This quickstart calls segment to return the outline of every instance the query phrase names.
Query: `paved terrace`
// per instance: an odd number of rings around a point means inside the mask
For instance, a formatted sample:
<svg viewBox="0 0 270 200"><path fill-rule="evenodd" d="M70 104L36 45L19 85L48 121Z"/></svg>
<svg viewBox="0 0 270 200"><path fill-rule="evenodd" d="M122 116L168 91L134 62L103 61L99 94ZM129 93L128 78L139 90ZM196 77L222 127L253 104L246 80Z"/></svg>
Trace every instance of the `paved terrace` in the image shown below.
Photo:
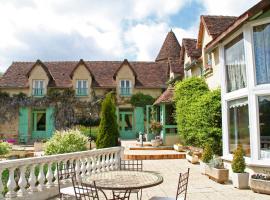
<svg viewBox="0 0 270 200"><path fill-rule="evenodd" d="M233 188L232 184L229 183L224 185L215 182L209 179L205 176L200 174L199 165L193 165L184 159L169 159L167 160L147 160L143 161L144 166L144 170L148 170L160 172L164 179L164 181L161 185L151 188L143 190L143 200L151 200L152 197L174 197L176 193L179 172L185 172L189 166L190 169L190 178L189 182L187 199L190 200L270 200L270 196L255 193L250 190L241 190Z"/></svg>

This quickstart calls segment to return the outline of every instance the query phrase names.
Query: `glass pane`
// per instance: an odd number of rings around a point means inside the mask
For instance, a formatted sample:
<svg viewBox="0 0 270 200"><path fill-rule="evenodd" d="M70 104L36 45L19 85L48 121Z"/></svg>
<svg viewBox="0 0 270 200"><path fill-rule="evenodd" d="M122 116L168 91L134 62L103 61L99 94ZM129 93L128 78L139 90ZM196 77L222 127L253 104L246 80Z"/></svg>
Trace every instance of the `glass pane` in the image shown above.
<svg viewBox="0 0 270 200"><path fill-rule="evenodd" d="M40 87L42 90L43 86L43 81L40 81Z"/></svg>
<svg viewBox="0 0 270 200"><path fill-rule="evenodd" d="M39 86L39 81L35 80L34 83L34 88L38 88Z"/></svg>
<svg viewBox="0 0 270 200"><path fill-rule="evenodd" d="M166 111L165 118L166 116L165 123L167 125L174 125L176 124L174 114L175 110L173 105L166 105L165 108L165 113Z"/></svg>
<svg viewBox="0 0 270 200"><path fill-rule="evenodd" d="M77 82L77 88L82 88L81 83L81 81L79 79Z"/></svg>
<svg viewBox="0 0 270 200"><path fill-rule="evenodd" d="M126 83L126 87L129 88L130 86L130 81L127 80Z"/></svg>
<svg viewBox="0 0 270 200"><path fill-rule="evenodd" d="M124 121L125 119L124 123L125 123L124 129L127 130L132 130L132 114L126 114L125 117Z"/></svg>
<svg viewBox="0 0 270 200"><path fill-rule="evenodd" d="M244 99L241 99L229 102L229 126L228 124L229 130L229 152L232 154L239 144L241 144L242 145L244 150L247 157L250 157L250 146L249 125L249 118L248 109L247 98L242 98Z"/></svg>
<svg viewBox="0 0 270 200"><path fill-rule="evenodd" d="M244 46L243 35L240 35L227 45L225 47L225 60L226 68L227 84L227 88L228 92L229 92L243 88L245 88L247 84L246 75L245 55L244 50Z"/></svg>
<svg viewBox="0 0 270 200"><path fill-rule="evenodd" d="M36 130L39 131L46 131L46 113L37 113L36 122L37 123L36 126Z"/></svg>
<svg viewBox="0 0 270 200"><path fill-rule="evenodd" d="M123 80L121 80L121 86L122 88L125 87L125 81Z"/></svg>
<svg viewBox="0 0 270 200"><path fill-rule="evenodd" d="M257 84L263 84L270 83L270 33L270 23L266 24L260 25L259 26L255 26L253 29L254 49L255 56L256 72L256 76Z"/></svg>
<svg viewBox="0 0 270 200"><path fill-rule="evenodd" d="M83 88L87 88L87 81L85 79L83 82Z"/></svg>
<svg viewBox="0 0 270 200"><path fill-rule="evenodd" d="M263 159L270 159L270 96L262 96L258 98L259 102L259 119L260 125L259 123L260 131L260 157Z"/></svg>

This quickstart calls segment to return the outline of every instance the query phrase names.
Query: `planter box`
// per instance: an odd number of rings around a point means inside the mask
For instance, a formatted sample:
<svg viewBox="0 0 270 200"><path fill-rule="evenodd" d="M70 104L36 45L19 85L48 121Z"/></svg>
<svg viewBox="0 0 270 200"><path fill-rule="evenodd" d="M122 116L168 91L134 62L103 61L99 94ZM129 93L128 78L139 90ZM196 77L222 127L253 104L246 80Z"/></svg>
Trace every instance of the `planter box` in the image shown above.
<svg viewBox="0 0 270 200"><path fill-rule="evenodd" d="M151 144L153 147L157 147L160 146L160 139L153 139L152 141L151 139Z"/></svg>
<svg viewBox="0 0 270 200"><path fill-rule="evenodd" d="M257 193L268 194L270 195L270 181L263 180L250 178L250 184L249 182L251 190Z"/></svg>
<svg viewBox="0 0 270 200"><path fill-rule="evenodd" d="M34 151L37 152L44 151L44 147L45 143L41 142L34 142Z"/></svg>
<svg viewBox="0 0 270 200"><path fill-rule="evenodd" d="M211 179L219 183L223 184L228 181L229 175L229 170L227 169L217 169L209 166L207 167L206 168L206 175Z"/></svg>
<svg viewBox="0 0 270 200"><path fill-rule="evenodd" d="M186 155L186 159L193 164L195 164L199 162L198 156L195 155L191 156L187 154Z"/></svg>
<svg viewBox="0 0 270 200"><path fill-rule="evenodd" d="M209 168L208 164L201 161L200 162L200 170L201 174L205 175L206 173L206 168Z"/></svg>
<svg viewBox="0 0 270 200"><path fill-rule="evenodd" d="M174 145L173 148L174 146L174 150L181 152L185 151L184 150L184 146L182 146Z"/></svg>
<svg viewBox="0 0 270 200"><path fill-rule="evenodd" d="M242 189L246 189L248 188L249 178L249 173L232 173L232 178L233 186L236 188Z"/></svg>

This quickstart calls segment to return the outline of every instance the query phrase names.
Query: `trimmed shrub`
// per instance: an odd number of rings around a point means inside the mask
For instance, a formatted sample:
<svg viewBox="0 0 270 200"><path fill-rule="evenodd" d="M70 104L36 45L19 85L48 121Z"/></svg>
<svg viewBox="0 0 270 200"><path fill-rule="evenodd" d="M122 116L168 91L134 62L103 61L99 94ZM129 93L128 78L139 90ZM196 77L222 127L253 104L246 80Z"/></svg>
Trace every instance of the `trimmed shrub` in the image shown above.
<svg viewBox="0 0 270 200"><path fill-rule="evenodd" d="M242 145L239 145L235 151L233 156L232 167L232 171L235 173L244 173L246 166L244 156L244 151L242 147Z"/></svg>
<svg viewBox="0 0 270 200"><path fill-rule="evenodd" d="M221 115L221 100L220 89L216 90L210 91L206 83L203 79L196 77L192 77L176 84L175 91L176 113L176 119L180 136L184 141L186 145L190 145L200 147L204 147L205 145L210 143L214 150L214 153L219 155L221 154L222 146Z"/></svg>
<svg viewBox="0 0 270 200"><path fill-rule="evenodd" d="M101 119L99 127L99 129L96 142L97 148L106 148L116 146L118 145L118 141L119 133L117 120L116 113L115 98L113 94L112 93L108 93L102 103L101 115Z"/></svg>
<svg viewBox="0 0 270 200"><path fill-rule="evenodd" d="M48 155L58 154L74 152L87 150L86 146L87 142L87 137L82 134L81 134L79 130L73 130L72 129L68 130L56 131L53 136L45 145L45 154Z"/></svg>
<svg viewBox="0 0 270 200"><path fill-rule="evenodd" d="M135 107L145 107L147 105L151 105L153 104L155 100L152 96L143 94L144 93L138 92L140 93L133 94L131 97L130 101L131 105L133 105Z"/></svg>
<svg viewBox="0 0 270 200"><path fill-rule="evenodd" d="M97 126L91 127L91 135L90 132L90 127L89 127L82 125L78 125L74 127L78 129L79 129L80 132L87 137L91 136L92 140L96 141L98 132L98 128Z"/></svg>
<svg viewBox="0 0 270 200"><path fill-rule="evenodd" d="M206 144L204 149L203 152L202 157L202 161L205 163L209 163L210 161L213 157L213 152L212 148L210 144Z"/></svg>
<svg viewBox="0 0 270 200"><path fill-rule="evenodd" d="M5 155L9 153L11 149L11 147L9 143L5 142L0 142L0 156L3 155Z"/></svg>

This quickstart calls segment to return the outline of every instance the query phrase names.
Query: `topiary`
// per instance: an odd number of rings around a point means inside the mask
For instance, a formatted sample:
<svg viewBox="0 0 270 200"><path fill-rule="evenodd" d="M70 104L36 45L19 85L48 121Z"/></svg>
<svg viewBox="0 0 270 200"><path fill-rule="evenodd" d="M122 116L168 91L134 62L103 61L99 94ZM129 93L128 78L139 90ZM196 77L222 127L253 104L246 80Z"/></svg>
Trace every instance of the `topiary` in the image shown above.
<svg viewBox="0 0 270 200"><path fill-rule="evenodd" d="M234 152L232 164L232 171L235 173L244 173L246 166L244 156L244 151L242 147L242 145L239 145L235 151Z"/></svg>
<svg viewBox="0 0 270 200"><path fill-rule="evenodd" d="M213 156L213 152L212 148L210 144L206 144L204 149L203 152L202 157L202 161L205 163L209 163Z"/></svg>
<svg viewBox="0 0 270 200"><path fill-rule="evenodd" d="M102 103L101 115L101 119L100 123L96 142L97 148L104 148L116 146L118 145L118 141L119 133L117 120L116 113L115 99L113 94L112 93L108 93Z"/></svg>
<svg viewBox="0 0 270 200"><path fill-rule="evenodd" d="M58 154L74 152L87 150L86 146L87 142L87 137L81 134L79 130L73 130L72 129L68 130L56 131L53 136L45 145L45 154L48 155Z"/></svg>
<svg viewBox="0 0 270 200"><path fill-rule="evenodd" d="M144 93L138 92L140 93L133 94L131 97L130 102L132 106L137 107L145 107L147 105L151 105L153 104L155 100L152 96L143 94Z"/></svg>

